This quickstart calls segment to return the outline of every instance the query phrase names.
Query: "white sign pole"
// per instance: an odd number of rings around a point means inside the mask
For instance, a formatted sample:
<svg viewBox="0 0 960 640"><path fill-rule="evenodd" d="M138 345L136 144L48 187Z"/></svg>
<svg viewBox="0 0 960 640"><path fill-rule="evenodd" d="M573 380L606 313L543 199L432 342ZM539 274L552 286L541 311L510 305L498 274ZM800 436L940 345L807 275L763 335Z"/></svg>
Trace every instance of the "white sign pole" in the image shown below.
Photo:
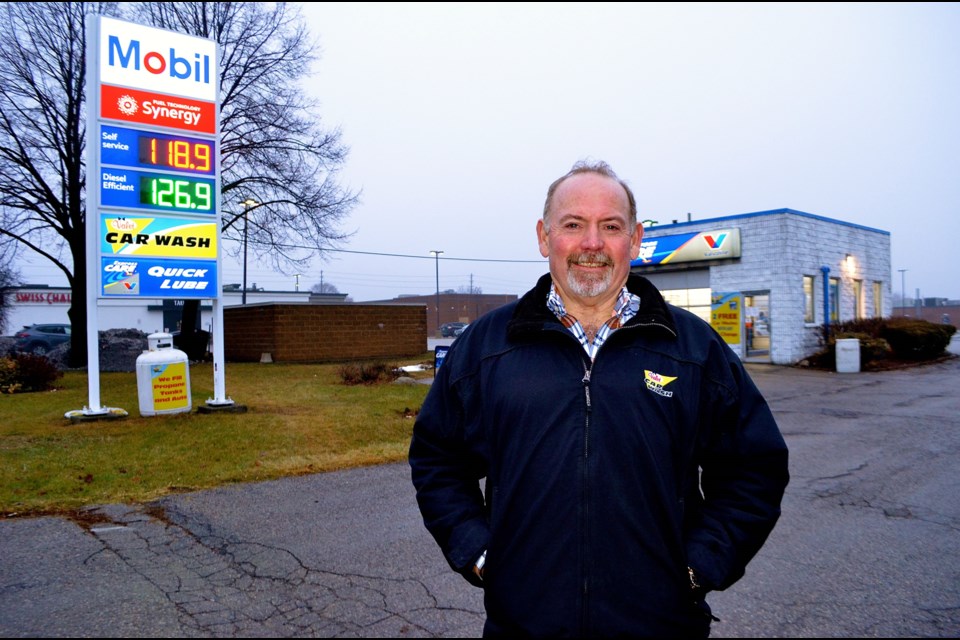
<svg viewBox="0 0 960 640"><path fill-rule="evenodd" d="M100 202L99 177L99 143L89 138L96 136L98 131L99 95L97 82L99 65L99 17L95 16L86 26L87 51L86 68L87 84L85 89L87 105L88 156L86 166L86 195L85 236L86 258L86 299L85 303L87 351L88 405L82 409L65 412L65 417L74 421L107 417L114 418L126 417L127 413L124 409L102 407L100 397L98 292L99 282L98 232Z"/></svg>

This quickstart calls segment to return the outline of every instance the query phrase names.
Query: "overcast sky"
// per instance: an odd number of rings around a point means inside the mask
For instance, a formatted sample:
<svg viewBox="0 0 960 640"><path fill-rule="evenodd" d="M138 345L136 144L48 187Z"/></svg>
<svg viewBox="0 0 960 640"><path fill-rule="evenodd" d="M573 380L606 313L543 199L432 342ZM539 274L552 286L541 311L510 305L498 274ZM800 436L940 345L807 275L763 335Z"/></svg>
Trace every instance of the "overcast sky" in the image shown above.
<svg viewBox="0 0 960 640"><path fill-rule="evenodd" d="M605 159L635 189L641 218L663 223L788 208L891 232L893 293L899 295L905 279L907 294L960 299L960 266L955 247L960 234L960 3L711 3L707 4L539 3L318 3L302 4L303 14L321 46L321 57L306 85L319 102L326 128L339 127L350 151L341 182L362 192L362 200L342 229L353 234L341 253L332 253L298 278L302 291L323 279L359 301L435 292L437 266L441 290L475 285L487 293L524 293L547 268L537 249L535 228L548 184L581 158ZM248 281L270 289L293 290L296 278L250 266ZM225 260L223 282L241 282L241 267ZM444 251L437 264L429 251Z"/></svg>

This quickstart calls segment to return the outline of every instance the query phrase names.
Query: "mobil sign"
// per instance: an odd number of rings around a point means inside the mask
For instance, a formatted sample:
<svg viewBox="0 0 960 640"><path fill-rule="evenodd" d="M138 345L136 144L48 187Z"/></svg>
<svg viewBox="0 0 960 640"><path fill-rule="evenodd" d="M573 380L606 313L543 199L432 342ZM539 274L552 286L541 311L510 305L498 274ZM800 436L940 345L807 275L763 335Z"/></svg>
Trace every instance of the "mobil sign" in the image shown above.
<svg viewBox="0 0 960 640"><path fill-rule="evenodd" d="M105 84L116 85L187 97L215 103L217 96L217 46L215 41L158 29L101 16L99 61L100 81Z"/></svg>

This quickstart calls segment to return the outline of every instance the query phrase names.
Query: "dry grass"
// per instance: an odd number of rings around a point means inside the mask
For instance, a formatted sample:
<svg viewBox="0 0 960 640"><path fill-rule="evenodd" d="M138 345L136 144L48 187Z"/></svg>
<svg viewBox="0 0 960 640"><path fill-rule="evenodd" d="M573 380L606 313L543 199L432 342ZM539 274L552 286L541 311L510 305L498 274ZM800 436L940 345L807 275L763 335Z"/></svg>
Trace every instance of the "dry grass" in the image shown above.
<svg viewBox="0 0 960 640"><path fill-rule="evenodd" d="M430 386L387 384L346 386L338 378L338 365L227 364L225 377L227 396L248 408L247 413L199 413L195 410L213 396L212 366L208 363L189 367L194 412L140 417L135 373L101 373L100 404L127 410L128 418L72 423L63 414L89 404L86 372L67 372L53 391L0 396L0 517L61 511L93 504L145 502L175 492L402 460L406 457L413 420ZM430 355L394 363L398 366L433 361Z"/></svg>

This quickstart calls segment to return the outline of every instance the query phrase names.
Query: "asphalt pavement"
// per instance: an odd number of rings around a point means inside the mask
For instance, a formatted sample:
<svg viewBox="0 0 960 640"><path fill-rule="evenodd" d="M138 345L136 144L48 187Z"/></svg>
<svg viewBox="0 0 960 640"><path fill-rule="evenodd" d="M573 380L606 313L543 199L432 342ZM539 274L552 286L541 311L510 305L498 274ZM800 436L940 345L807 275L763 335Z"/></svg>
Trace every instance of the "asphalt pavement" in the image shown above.
<svg viewBox="0 0 960 640"><path fill-rule="evenodd" d="M169 496L148 505L106 505L90 509L82 519L45 517L0 519L0 637L478 637L483 625L482 593L451 572L422 524L406 464L391 464ZM713 637L960 637L960 474L960 357L940 363L884 373L838 373L765 365L747 366L769 401L791 450L791 482L784 499L782 517L769 540L734 587L707 597L720 621L714 624Z"/></svg>

